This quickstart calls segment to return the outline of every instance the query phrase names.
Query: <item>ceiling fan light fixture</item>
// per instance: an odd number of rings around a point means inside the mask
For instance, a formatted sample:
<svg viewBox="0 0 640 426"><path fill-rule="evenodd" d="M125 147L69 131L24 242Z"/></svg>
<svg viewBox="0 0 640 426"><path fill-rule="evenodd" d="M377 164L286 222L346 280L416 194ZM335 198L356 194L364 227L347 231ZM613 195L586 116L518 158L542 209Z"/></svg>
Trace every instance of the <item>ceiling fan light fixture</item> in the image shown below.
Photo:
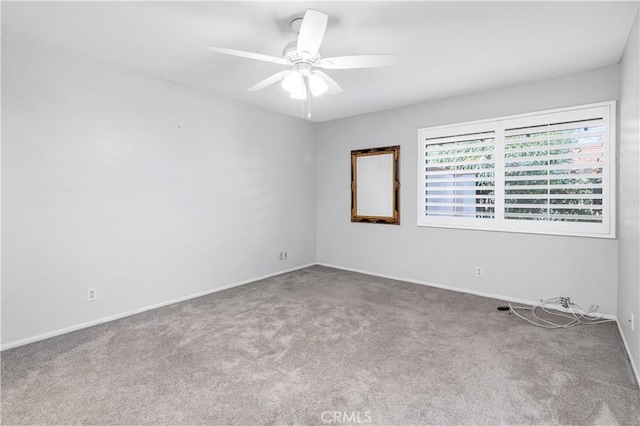
<svg viewBox="0 0 640 426"><path fill-rule="evenodd" d="M319 76L315 74L311 74L309 77L310 90L313 96L319 96L323 94L327 91L328 87L327 83Z"/></svg>
<svg viewBox="0 0 640 426"><path fill-rule="evenodd" d="M207 49L213 52L283 65L292 68L278 72L248 88L251 92L263 89L279 82L292 99L302 100L303 110L303 117L310 118L311 99L322 95L326 92L331 95L336 95L342 93L343 89L333 78L322 71L322 69L333 70L383 67L396 63L396 55L386 54L354 55L324 58L320 49L327 28L328 14L312 9L307 9L303 17L294 19L291 23L292 31L298 35L297 39L285 44L281 57L216 46L207 46Z"/></svg>
<svg viewBox="0 0 640 426"><path fill-rule="evenodd" d="M288 93L293 94L302 91L304 84L302 75L296 70L291 70L285 77L282 82L282 86Z"/></svg>
<svg viewBox="0 0 640 426"><path fill-rule="evenodd" d="M307 98L307 91L305 86L304 83L303 83L296 92L292 92L290 93L290 97L291 99L302 100L306 100Z"/></svg>

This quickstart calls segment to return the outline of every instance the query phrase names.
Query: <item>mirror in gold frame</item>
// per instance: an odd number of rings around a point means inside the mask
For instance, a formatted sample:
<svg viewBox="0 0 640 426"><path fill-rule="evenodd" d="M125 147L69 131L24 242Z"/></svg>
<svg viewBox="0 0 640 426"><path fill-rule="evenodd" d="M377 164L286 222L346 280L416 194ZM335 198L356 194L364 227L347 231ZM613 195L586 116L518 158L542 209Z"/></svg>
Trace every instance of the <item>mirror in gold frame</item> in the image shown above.
<svg viewBox="0 0 640 426"><path fill-rule="evenodd" d="M351 151L351 221L388 224L400 224L399 203L400 188L399 173L399 164L400 146L385 147Z"/></svg>

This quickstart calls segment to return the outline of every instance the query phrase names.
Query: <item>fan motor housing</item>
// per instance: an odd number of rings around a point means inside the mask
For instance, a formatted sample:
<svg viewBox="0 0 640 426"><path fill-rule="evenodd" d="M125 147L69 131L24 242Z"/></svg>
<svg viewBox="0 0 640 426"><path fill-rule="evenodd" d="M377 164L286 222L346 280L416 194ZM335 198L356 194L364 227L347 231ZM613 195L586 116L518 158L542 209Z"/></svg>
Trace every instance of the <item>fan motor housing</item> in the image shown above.
<svg viewBox="0 0 640 426"><path fill-rule="evenodd" d="M310 58L305 58L297 49L297 40L295 40L290 42L284 47L283 52L283 57L294 63L302 62L313 63L321 59L321 53L319 49L318 52L314 57Z"/></svg>

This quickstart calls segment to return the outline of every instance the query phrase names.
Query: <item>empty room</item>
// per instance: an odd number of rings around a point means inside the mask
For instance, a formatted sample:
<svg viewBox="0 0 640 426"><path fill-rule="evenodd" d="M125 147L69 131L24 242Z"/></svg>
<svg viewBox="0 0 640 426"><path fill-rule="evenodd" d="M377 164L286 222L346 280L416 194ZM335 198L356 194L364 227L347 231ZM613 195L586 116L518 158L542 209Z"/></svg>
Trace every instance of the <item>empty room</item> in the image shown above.
<svg viewBox="0 0 640 426"><path fill-rule="evenodd" d="M1 423L8 425L250 425L273 424L474 425L640 425L640 1L312 1L41 1L1 1Z"/></svg>

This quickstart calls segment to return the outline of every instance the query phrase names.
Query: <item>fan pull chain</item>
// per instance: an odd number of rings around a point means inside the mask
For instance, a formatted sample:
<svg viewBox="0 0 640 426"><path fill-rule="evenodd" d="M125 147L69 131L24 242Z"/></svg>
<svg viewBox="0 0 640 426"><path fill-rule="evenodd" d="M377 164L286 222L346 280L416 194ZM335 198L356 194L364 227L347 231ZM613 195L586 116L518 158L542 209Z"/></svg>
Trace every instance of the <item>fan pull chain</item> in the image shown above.
<svg viewBox="0 0 640 426"><path fill-rule="evenodd" d="M311 96L310 85L308 76L304 75L303 77L304 91L305 89L306 99L302 101L305 107L306 107L303 111L303 117L310 118L311 116Z"/></svg>

